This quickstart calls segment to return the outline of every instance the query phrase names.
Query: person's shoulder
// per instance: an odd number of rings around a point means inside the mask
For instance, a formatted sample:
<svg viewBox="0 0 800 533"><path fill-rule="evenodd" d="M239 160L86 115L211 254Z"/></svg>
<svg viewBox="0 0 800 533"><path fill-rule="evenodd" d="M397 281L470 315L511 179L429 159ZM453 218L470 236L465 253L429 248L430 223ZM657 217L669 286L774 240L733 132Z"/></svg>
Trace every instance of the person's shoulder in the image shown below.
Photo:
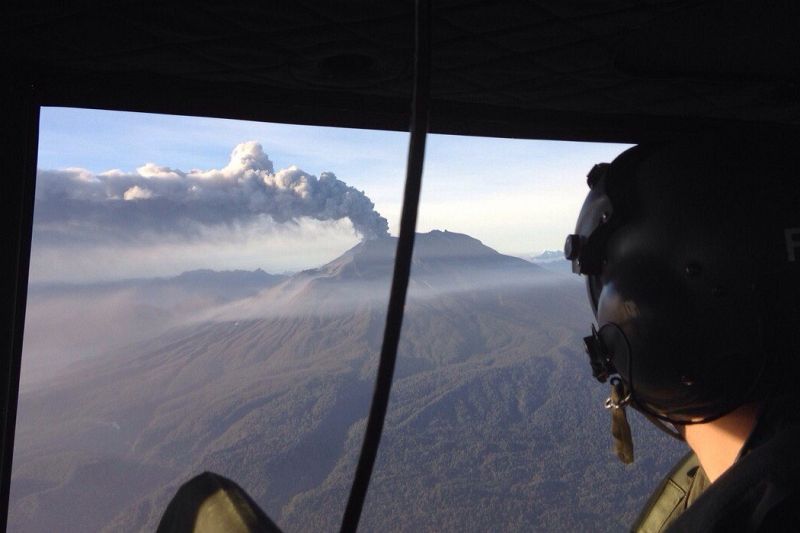
<svg viewBox="0 0 800 533"><path fill-rule="evenodd" d="M682 458L664 478L654 491L631 527L631 531L637 533L656 533L662 531L679 516L685 511L691 488L700 467L697 457L693 452L689 452Z"/></svg>
<svg viewBox="0 0 800 533"><path fill-rule="evenodd" d="M800 426L783 428L746 455L718 479L669 527L667 531L695 532L724 531L800 531L800 445Z"/></svg>
<svg viewBox="0 0 800 533"><path fill-rule="evenodd" d="M800 530L800 489L795 485L792 494L784 498L770 509L766 511L764 515L756 526L755 531L764 533L779 532L794 532Z"/></svg>

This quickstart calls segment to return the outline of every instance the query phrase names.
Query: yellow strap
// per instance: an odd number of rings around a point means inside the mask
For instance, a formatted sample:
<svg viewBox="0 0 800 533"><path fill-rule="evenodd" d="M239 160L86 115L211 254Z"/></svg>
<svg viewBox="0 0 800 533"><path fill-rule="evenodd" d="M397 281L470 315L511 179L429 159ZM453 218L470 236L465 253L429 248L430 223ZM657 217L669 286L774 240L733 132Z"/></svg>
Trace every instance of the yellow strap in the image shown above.
<svg viewBox="0 0 800 533"><path fill-rule="evenodd" d="M623 400L624 388L620 386L611 386L611 396L609 404L612 416L611 430L615 452L620 461L625 464L631 464L634 459L634 454L632 437Z"/></svg>

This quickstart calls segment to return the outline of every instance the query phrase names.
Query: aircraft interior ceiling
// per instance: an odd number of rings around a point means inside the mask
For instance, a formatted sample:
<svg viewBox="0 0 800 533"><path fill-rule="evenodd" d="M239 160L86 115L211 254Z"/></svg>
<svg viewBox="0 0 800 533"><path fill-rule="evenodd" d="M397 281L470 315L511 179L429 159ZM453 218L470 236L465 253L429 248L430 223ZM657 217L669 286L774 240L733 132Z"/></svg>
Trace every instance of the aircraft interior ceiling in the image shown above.
<svg viewBox="0 0 800 533"><path fill-rule="evenodd" d="M6 244L0 261L0 530L5 530L8 501L31 235L39 110L41 106L77 107L218 117L299 124L408 131L415 80L415 2L296 0L282 2L228 1L165 2L122 0L51 1L5 2L0 9L0 61L3 71L2 97L0 223ZM432 0L429 51L429 133L636 143L701 131L780 130L796 133L800 119L800 2L633 0ZM424 144L414 160L421 175Z"/></svg>
<svg viewBox="0 0 800 533"><path fill-rule="evenodd" d="M576 2L546 0L497 2L455 0L434 2L432 19L431 132L505 136L575 138L590 140L639 140L697 126L714 127L723 122L763 122L796 125L800 119L800 100L798 94L800 42L795 23L800 8L790 2L691 2L684 0ZM413 2L322 1L236 2L167 3L116 1L65 3L32 2L4 8L0 57L19 72L14 81L33 85L43 104L100 107L406 130L412 81Z"/></svg>

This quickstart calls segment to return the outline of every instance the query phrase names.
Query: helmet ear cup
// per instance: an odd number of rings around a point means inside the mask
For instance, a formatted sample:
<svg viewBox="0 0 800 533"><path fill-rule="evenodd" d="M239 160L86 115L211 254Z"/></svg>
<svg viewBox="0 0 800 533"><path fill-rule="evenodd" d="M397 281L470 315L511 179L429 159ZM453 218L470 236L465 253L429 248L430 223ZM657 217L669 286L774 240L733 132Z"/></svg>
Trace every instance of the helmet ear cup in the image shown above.
<svg viewBox="0 0 800 533"><path fill-rule="evenodd" d="M659 271L658 266L647 260L634 260L614 265L614 269L605 277L599 300L597 318L604 340L613 354L612 361L631 392L634 405L646 407L652 405L657 412L677 403L684 405L694 398L686 398L692 391L679 386L681 374L688 373L692 360L688 355L685 344L691 344L684 322L685 314L675 312L673 298L679 295L665 273Z"/></svg>
<svg viewBox="0 0 800 533"><path fill-rule="evenodd" d="M719 325L710 323L709 318L715 310L701 307L676 274L659 262L640 258L633 258L618 265L606 276L600 296L597 317L600 328L599 335L611 355L610 360L629 388L634 406L659 418L678 423L690 423L709 419L743 400L752 385L752 378L761 371L761 358L752 356L751 350L758 344L759 333L737 321ZM737 330L734 338L725 338L731 328ZM744 390L743 395L730 393Z"/></svg>

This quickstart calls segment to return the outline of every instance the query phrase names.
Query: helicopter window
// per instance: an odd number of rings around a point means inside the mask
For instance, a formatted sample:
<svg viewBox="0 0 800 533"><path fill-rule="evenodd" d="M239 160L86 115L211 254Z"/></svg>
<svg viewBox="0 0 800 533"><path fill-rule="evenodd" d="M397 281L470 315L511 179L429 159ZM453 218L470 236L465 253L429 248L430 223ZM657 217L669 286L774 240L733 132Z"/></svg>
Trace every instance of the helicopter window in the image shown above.
<svg viewBox="0 0 800 533"><path fill-rule="evenodd" d="M207 469L235 480L285 530L335 530L341 519L361 444L384 327L400 211L408 134L400 133L46 107L42 111L30 277L9 514L10 530L115 531L154 530L165 506L181 483ZM559 250L585 195L585 171L625 149L620 145L476 138L430 135L411 281L390 408L361 523L365 530L616 529L630 522L645 496L681 451L647 426L633 423L642 452L631 469L613 462L601 388L594 386L579 340L592 317L580 279L569 274Z"/></svg>
<svg viewBox="0 0 800 533"><path fill-rule="evenodd" d="M308 518L310 509L300 504L303 495L337 477L352 477L348 452L361 437L359 422L367 415L372 388L372 362L379 353L394 254L392 238L401 201L407 134L74 109L42 108L30 278L9 521L13 531L155 531L160 514L181 483L207 469L236 480L281 525ZM346 500L347 487L328 493L338 521ZM358 252L367 245L375 257Z"/></svg>
<svg viewBox="0 0 800 533"><path fill-rule="evenodd" d="M611 452L610 419L602 404L608 392L592 378L580 340L592 318L583 280L574 275L561 250L565 236L571 233L587 189L585 176L595 163L612 159L627 147L611 144L476 138L432 135L429 139L411 277L393 387L382 443L361 519L366 530L382 530L389 524L396 530L473 531L620 531L632 522L648 494L683 450L671 440L632 414L638 456L634 465L622 466Z"/></svg>

